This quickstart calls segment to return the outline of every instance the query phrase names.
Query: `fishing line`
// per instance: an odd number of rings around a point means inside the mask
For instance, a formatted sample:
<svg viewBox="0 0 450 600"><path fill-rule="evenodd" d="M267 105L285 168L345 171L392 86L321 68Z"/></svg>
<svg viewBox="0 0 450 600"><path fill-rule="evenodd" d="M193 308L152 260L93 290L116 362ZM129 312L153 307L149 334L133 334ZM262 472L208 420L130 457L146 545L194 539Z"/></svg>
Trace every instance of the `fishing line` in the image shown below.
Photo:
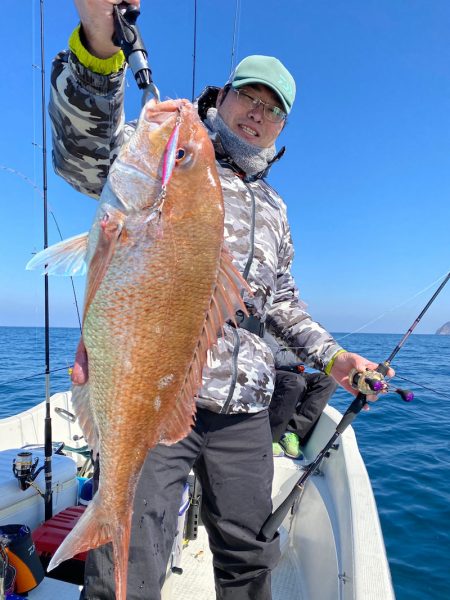
<svg viewBox="0 0 450 600"><path fill-rule="evenodd" d="M390 313L395 311L409 303L412 300L421 295L430 289L435 287L437 283L444 279L447 276L448 272L446 272L424 288L414 294L406 300L402 302L398 305L386 311L380 315L373 319L369 321L357 329L340 337L335 339L339 342L354 334L358 333L370 325L380 320L385 316ZM305 348L306 347L294 346L285 346L280 350L285 351Z"/></svg>
<svg viewBox="0 0 450 600"><path fill-rule="evenodd" d="M412 300L424 293L435 286L438 282L442 280L447 276L447 272L441 276L427 286L426 287L398 305L386 311L382 314L370 321L365 324L359 328L339 338L336 338L336 341L340 341L356 333L358 333L370 325L378 321L388 314L392 312L397 310L407 304Z"/></svg>
<svg viewBox="0 0 450 600"><path fill-rule="evenodd" d="M34 180L17 170L7 166L0 164L0 169L18 177L33 188L38 193L42 200L45 200L45 195L41 188L35 183L36 179L36 155L33 151L33 166ZM35 3L31 2L32 35L31 64L33 69L42 70L37 63L35 51L36 39L35 33L36 29L36 18ZM36 129L37 123L35 102L32 102L32 116L33 138L32 144L34 148L43 148L36 141ZM78 301L73 278L70 277L72 290L79 328L81 333L82 328ZM61 241L64 240L55 214L48 203L47 209L53 220ZM32 92L31 99L36 98L36 89L34 73L31 78L32 88ZM34 204L32 204L33 213L34 215ZM45 106L43 110L45 113Z"/></svg>
<svg viewBox="0 0 450 600"><path fill-rule="evenodd" d="M192 102L194 102L195 96L195 90L196 68L196 58L197 36L197 0L194 0L194 23L193 46L193 61L192 84Z"/></svg>
<svg viewBox="0 0 450 600"><path fill-rule="evenodd" d="M400 379L408 382L413 384L418 387L420 387L427 390L450 399L450 395L447 394L439 390L424 385L420 383L399 375L396 373L393 379L399 378ZM297 350L306 349L306 347L298 346L292 346L280 348L276 351L275 356L276 357L283 354L283 353L292 352L292 350ZM283 360L283 358L280 359Z"/></svg>
<svg viewBox="0 0 450 600"><path fill-rule="evenodd" d="M31 104L32 108L32 143L36 149L36 145L35 141L37 136L36 133L37 120L36 115L36 87L34 71L31 78L32 86ZM37 63L35 54L36 36L35 37L36 27L35 2L31 2L32 18L32 46L31 61L32 69L39 69ZM33 151L33 171L34 181L36 181L36 153ZM25 177L23 177L25 181L29 182L36 190L40 192L40 189ZM33 211L34 209L34 203L33 205Z"/></svg>
<svg viewBox="0 0 450 600"><path fill-rule="evenodd" d="M2 170L18 177L33 188L43 199L43 193L39 186L30 178L21 172L17 170L7 166L0 164L0 170ZM74 300L80 332L82 328L81 323L80 313L77 296L75 288L74 281L71 275L70 278ZM59 236L61 241L63 241L63 237L58 223L55 215L53 211L49 205L48 209L51 216L53 220Z"/></svg>
<svg viewBox="0 0 450 600"><path fill-rule="evenodd" d="M402 376L400 376L396 374L394 378L398 378L413 384L417 386L432 392L438 395L440 395L450 399L450 395L447 394L443 392L424 385L422 384Z"/></svg>
<svg viewBox="0 0 450 600"><path fill-rule="evenodd" d="M27 376L15 379L8 380L4 381L0 381L0 386L3 386L18 382L27 380L35 378L41 376L45 375L48 373L46 371L42 371L44 372L37 373ZM71 366L67 366L66 364L66 366L50 370L50 374L53 373L67 369L68 370L73 367Z"/></svg>
<svg viewBox="0 0 450 600"><path fill-rule="evenodd" d="M239 26L240 14L240 0L236 0L235 11L234 26L232 43L231 56L231 60L230 73L233 72L235 65L235 57L237 42Z"/></svg>

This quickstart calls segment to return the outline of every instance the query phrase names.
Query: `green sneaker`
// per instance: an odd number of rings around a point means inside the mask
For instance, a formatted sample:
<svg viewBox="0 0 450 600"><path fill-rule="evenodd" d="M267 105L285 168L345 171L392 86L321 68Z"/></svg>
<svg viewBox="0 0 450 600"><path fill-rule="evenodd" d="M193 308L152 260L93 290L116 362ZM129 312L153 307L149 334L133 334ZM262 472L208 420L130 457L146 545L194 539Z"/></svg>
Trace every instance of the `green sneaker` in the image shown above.
<svg viewBox="0 0 450 600"><path fill-rule="evenodd" d="M290 432L286 432L281 438L279 444L282 448L286 456L296 459L302 457L302 453L300 447L299 439L296 433Z"/></svg>
<svg viewBox="0 0 450 600"><path fill-rule="evenodd" d="M285 455L284 451L282 447L279 443L274 442L273 445L273 457L282 457Z"/></svg>

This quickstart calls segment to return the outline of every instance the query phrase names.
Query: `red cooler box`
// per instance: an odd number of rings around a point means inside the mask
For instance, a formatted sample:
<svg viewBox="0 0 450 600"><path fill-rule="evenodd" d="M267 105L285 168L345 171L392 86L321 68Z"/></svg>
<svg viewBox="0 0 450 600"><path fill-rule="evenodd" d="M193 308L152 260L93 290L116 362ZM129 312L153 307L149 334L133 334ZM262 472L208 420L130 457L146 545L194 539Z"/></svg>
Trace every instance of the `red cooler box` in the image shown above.
<svg viewBox="0 0 450 600"><path fill-rule="evenodd" d="M49 520L44 523L33 532L33 538L38 554L43 558L47 557L50 559L68 534L72 530L86 508L85 506L73 506L59 513ZM87 553L85 552L75 556L74 559L84 561Z"/></svg>

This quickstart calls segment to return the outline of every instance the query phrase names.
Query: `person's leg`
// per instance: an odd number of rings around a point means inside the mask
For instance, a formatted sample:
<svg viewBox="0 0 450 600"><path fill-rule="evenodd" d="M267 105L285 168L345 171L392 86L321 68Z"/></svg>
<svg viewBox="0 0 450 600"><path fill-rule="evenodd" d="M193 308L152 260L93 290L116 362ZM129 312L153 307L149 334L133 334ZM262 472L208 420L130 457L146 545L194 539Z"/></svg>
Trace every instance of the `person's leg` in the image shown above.
<svg viewBox="0 0 450 600"><path fill-rule="evenodd" d="M266 410L256 414L232 415L210 415L208 431L205 436L203 452L195 467L203 487L202 506L202 518L208 532L213 559L217 600L271 600L271 572L278 562L280 554L278 535L268 542L258 541L257 536L262 526L272 510L271 493L273 474L272 442L268 416Z"/></svg>
<svg viewBox="0 0 450 600"><path fill-rule="evenodd" d="M277 370L273 395L269 407L269 417L272 434L273 442L279 442L280 438L285 432L297 405L306 391L306 384L303 375L288 371Z"/></svg>
<svg viewBox="0 0 450 600"><path fill-rule="evenodd" d="M302 444L306 443L312 433L313 429L330 398L336 389L337 385L333 378L326 375L320 372L304 373L304 377L306 382L306 392L300 396L295 410L292 415L286 428L288 432L292 432L297 434Z"/></svg>
<svg viewBox="0 0 450 600"><path fill-rule="evenodd" d="M166 570L176 531L178 514L185 482L198 453L202 436L194 430L183 440L172 446L158 445L149 452L141 473L135 496L130 546L127 588L127 600L159 600L161 587L164 581ZM85 587L81 597L87 600L115 600L114 574L111 543L88 553L85 571Z"/></svg>

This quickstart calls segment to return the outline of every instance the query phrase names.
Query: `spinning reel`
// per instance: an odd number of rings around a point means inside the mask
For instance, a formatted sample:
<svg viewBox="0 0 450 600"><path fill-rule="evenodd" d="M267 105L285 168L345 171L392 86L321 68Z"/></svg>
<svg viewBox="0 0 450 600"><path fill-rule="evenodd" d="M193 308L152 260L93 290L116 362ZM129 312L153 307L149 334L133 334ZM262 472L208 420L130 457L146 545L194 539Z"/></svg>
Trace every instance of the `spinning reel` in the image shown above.
<svg viewBox="0 0 450 600"><path fill-rule="evenodd" d="M37 467L39 459L37 456L33 462L33 457L31 451L20 451L13 460L12 470L14 475L18 481L20 487L23 491L30 487L44 467L42 465L38 470Z"/></svg>

